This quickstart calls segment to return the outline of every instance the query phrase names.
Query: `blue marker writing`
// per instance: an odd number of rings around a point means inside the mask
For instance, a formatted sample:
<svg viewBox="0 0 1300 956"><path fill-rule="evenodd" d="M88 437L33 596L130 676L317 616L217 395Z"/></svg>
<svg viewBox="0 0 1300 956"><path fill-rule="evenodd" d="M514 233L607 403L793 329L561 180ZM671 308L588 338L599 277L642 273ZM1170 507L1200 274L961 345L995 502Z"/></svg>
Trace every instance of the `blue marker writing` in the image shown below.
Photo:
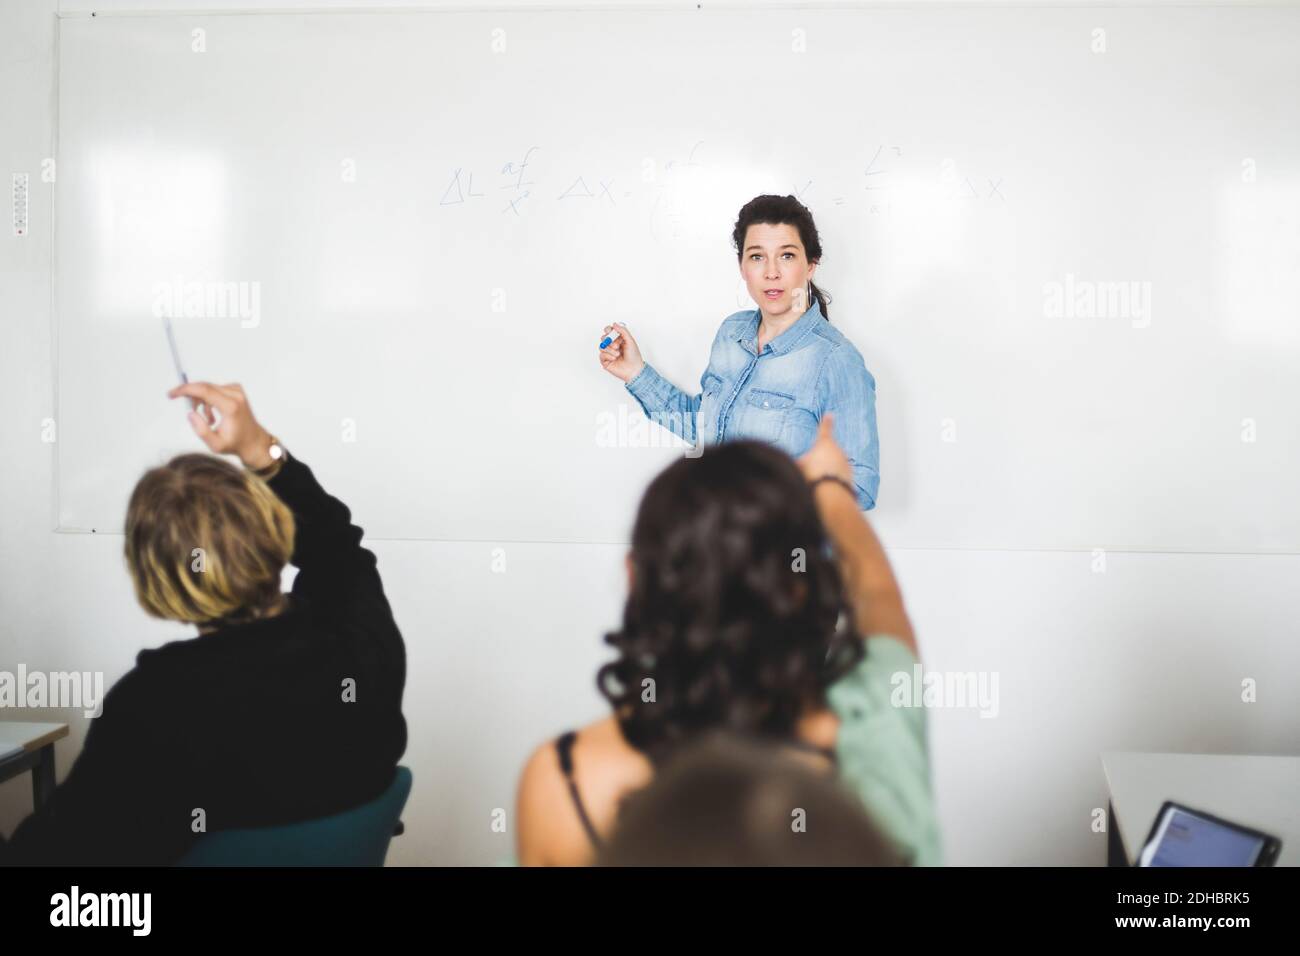
<svg viewBox="0 0 1300 956"><path fill-rule="evenodd" d="M602 351L603 350L619 337L621 333L616 328L612 333L601 340L599 347Z"/></svg>

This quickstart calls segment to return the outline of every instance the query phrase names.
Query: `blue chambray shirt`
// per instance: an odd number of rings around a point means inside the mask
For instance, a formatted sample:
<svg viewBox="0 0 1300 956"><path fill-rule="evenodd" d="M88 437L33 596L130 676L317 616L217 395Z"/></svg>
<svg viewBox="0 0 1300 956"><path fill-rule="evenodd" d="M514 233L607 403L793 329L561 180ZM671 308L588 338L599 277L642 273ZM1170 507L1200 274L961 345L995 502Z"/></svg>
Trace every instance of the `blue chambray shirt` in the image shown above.
<svg viewBox="0 0 1300 956"><path fill-rule="evenodd" d="M795 458L809 451L819 423L825 412L834 412L833 435L851 461L859 506L866 511L874 507L879 486L879 447L875 410L875 382L856 347L824 317L816 301L795 323L765 346L759 355L755 350L761 314L758 308L735 313L723 321L712 345L709 364L701 378L701 394L689 395L662 377L648 362L625 386L650 418L689 443L715 444L738 439L754 439L774 444Z"/></svg>

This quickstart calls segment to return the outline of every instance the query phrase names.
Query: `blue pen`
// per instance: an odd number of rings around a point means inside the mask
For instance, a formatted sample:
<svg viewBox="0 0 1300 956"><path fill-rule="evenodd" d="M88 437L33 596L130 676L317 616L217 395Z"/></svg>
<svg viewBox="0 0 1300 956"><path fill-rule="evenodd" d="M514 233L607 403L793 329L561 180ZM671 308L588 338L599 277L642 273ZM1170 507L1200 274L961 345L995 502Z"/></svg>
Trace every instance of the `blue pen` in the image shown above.
<svg viewBox="0 0 1300 956"><path fill-rule="evenodd" d="M188 378L183 369L179 354L175 340L171 320L169 316L163 316L165 331L177 374L183 384L188 384Z"/></svg>
<svg viewBox="0 0 1300 956"><path fill-rule="evenodd" d="M602 351L604 349L620 336L619 330L615 329L612 334L601 340L599 347Z"/></svg>
<svg viewBox="0 0 1300 956"><path fill-rule="evenodd" d="M189 384L189 379L183 369L175 339L170 317L164 315L163 320L166 334L176 370L182 384ZM200 404L195 398L189 398L191 409L197 410Z"/></svg>

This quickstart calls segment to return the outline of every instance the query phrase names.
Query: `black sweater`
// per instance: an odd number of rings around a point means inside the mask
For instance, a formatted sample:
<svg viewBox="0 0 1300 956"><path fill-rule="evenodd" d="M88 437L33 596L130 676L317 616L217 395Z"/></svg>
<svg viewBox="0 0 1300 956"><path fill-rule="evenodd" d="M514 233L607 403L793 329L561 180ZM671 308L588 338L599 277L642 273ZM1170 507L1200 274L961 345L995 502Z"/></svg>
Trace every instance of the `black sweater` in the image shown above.
<svg viewBox="0 0 1300 956"><path fill-rule="evenodd" d="M406 670L404 645L383 590L373 553L361 547L362 529L351 524L348 507L322 490L309 467L289 456L269 485L293 513L297 525L293 563L299 568L287 612L141 652L136 665L106 695L101 715L93 719L82 752L46 807L23 822L0 855L4 863L114 864L169 864L180 858L201 834L193 831L198 809L205 813L207 831L290 823L334 813L373 800L385 789L406 746L406 725L400 708ZM354 703L344 699L346 680L355 681Z"/></svg>

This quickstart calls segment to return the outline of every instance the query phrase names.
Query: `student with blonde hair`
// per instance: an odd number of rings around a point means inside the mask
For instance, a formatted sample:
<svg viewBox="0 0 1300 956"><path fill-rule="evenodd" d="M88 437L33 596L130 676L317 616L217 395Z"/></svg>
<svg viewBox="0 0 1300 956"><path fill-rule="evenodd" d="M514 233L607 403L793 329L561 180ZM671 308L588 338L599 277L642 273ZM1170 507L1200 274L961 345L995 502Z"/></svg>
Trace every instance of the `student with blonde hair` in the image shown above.
<svg viewBox="0 0 1300 956"><path fill-rule="evenodd" d="M68 776L48 804L21 824L0 857L7 863L96 864L166 864L178 860L204 832L285 824L333 814L373 800L390 785L407 739L401 703L406 653L375 563L345 505L322 490L311 470L257 423L241 386L190 383L168 393L198 402L190 423L214 455L185 454L145 473L133 492L126 516L125 557L139 602L152 616L193 624L199 635L139 653L136 665L112 687ZM281 573L288 562L299 568L290 593L281 592ZM235 455L243 469L215 455Z"/></svg>

